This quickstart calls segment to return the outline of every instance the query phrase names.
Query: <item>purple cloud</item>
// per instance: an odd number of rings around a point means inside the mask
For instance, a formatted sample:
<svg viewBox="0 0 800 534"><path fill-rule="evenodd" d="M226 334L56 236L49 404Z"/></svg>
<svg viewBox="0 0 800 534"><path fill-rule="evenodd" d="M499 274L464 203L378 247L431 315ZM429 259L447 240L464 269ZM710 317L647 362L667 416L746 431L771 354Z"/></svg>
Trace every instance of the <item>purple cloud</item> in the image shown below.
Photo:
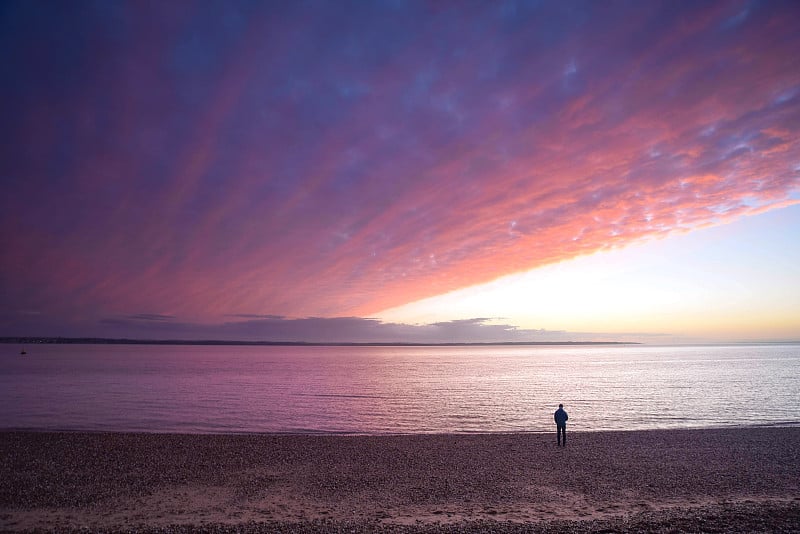
<svg viewBox="0 0 800 534"><path fill-rule="evenodd" d="M4 193L0 199L0 302L7 311L0 333L16 334L33 320L12 310L38 311L39 329L70 330L140 310L197 324L217 324L241 309L257 316L311 317L369 316L386 308L599 250L718 223L794 203L800 186L800 64L798 58L800 11L793 2L688 4L513 3L449 6L321 3L313 7L238 2L193 4L85 3L66 5L19 2L7 5L0 30L6 58L0 91L3 122L0 141Z"/></svg>

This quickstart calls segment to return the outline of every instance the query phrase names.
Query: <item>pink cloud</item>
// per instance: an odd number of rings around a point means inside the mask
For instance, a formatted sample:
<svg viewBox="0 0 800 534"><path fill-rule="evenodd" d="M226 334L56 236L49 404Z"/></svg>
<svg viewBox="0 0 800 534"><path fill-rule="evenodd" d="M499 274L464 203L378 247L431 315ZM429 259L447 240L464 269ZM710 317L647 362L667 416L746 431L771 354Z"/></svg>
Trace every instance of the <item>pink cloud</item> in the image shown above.
<svg viewBox="0 0 800 534"><path fill-rule="evenodd" d="M622 13L595 6L591 24L567 23L576 14L548 13L518 28L493 12L411 15L397 23L373 14L255 13L229 18L242 26L228 34L208 15L183 18L168 10L124 6L133 41L113 44L97 36L84 59L88 82L60 92L36 86L37 105L29 105L10 129L26 151L9 155L14 200L2 202L3 283L1 297L24 308L87 318L156 314L203 322L234 313L277 314L288 317L361 315L595 251L700 228L794 203L800 186L800 65L797 58L796 9L770 6L739 21L737 5L666 9L644 4Z"/></svg>

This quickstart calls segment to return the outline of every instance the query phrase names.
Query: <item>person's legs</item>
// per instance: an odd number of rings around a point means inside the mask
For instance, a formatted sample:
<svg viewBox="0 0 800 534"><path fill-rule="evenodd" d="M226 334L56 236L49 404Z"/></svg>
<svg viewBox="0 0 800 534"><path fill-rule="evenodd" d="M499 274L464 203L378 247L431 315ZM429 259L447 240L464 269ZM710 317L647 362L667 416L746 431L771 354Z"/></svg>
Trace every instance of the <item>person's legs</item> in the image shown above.
<svg viewBox="0 0 800 534"><path fill-rule="evenodd" d="M564 437L564 445L565 443L565 437L564 430L565 432L565 427L561 425L557 425L557 442L558 446L561 446L562 440L562 434Z"/></svg>
<svg viewBox="0 0 800 534"><path fill-rule="evenodd" d="M566 425L563 425L561 429L562 433L563 443L564 448L566 445Z"/></svg>

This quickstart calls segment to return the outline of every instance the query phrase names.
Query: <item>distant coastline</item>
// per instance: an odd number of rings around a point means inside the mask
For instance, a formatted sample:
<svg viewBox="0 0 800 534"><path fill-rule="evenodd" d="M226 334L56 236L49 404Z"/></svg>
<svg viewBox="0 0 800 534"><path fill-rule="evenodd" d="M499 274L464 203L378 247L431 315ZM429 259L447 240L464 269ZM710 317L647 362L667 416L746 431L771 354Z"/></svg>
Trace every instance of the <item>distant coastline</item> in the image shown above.
<svg viewBox="0 0 800 534"><path fill-rule="evenodd" d="M231 346L363 346L370 347L417 346L421 347L430 346L585 346L608 345L637 345L641 343L613 341L603 342L579 341L549 341L479 342L455 342L433 343L405 342L314 342L292 341L248 341L226 340L161 340L139 339L47 337L0 337L0 343L29 345L38 344L120 344L143 345L208 345Z"/></svg>

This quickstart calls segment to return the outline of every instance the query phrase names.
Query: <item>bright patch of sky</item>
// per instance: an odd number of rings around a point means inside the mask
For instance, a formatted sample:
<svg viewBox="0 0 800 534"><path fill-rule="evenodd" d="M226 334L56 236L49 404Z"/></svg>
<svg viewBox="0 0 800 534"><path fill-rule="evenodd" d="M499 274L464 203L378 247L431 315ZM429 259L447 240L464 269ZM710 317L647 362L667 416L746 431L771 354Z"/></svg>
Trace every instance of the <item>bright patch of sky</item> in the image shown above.
<svg viewBox="0 0 800 534"><path fill-rule="evenodd" d="M800 204L790 207L742 219L734 223L583 257L523 273L504 277L487 284L471 287L389 310L377 315L384 320L411 323L427 323L450 319L491 316L498 322L533 329L615 333L627 340L671 342L769 340L800 339Z"/></svg>

